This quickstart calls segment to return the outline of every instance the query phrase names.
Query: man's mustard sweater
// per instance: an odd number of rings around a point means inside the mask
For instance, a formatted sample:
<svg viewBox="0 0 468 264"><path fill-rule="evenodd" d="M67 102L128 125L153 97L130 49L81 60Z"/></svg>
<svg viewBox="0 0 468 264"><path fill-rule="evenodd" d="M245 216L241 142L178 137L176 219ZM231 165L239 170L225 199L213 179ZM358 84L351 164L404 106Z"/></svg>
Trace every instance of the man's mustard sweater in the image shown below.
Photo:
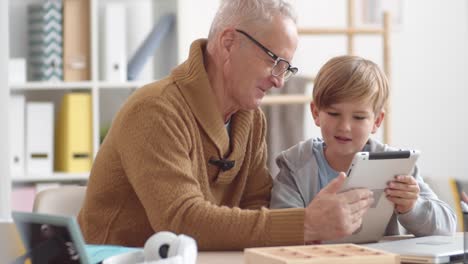
<svg viewBox="0 0 468 264"><path fill-rule="evenodd" d="M146 239L156 232L164 230L185 234L195 238L201 250L229 250L242 249L246 247L303 244L304 209L268 210L272 180L266 167L265 118L261 110L236 112L231 119L229 135L216 102L203 63L203 57L206 41L199 40L192 43L189 59L173 70L170 76L139 89L131 96L118 113L95 159L88 185L85 201L78 218L86 242L94 244L115 244L129 246L143 246ZM223 171L209 163L209 159L222 159L235 160L235 165L231 170Z"/></svg>

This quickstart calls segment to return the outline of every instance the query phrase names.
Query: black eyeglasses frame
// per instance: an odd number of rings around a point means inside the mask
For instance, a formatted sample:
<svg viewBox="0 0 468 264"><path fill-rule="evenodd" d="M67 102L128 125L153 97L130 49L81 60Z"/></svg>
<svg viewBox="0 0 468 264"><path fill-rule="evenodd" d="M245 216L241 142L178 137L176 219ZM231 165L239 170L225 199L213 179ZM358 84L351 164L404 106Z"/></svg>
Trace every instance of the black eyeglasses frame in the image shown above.
<svg viewBox="0 0 468 264"><path fill-rule="evenodd" d="M281 57L278 56L271 51L258 41L249 34L244 31L239 29L234 29L238 32L244 35L256 45L264 51L268 56L274 60L274 65L271 71L271 74L276 77L280 77L282 75L286 82L286 80L287 80L298 72L298 68L296 67L292 67L290 63L285 59ZM274 71L275 68L278 64L280 61L287 63L288 67L284 69L281 69L282 72L275 74Z"/></svg>

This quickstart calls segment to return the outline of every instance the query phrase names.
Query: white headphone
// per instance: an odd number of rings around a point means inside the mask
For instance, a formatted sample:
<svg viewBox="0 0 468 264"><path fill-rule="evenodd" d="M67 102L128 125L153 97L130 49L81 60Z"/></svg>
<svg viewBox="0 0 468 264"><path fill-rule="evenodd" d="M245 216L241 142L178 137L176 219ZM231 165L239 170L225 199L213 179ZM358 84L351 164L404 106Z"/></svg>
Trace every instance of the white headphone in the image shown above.
<svg viewBox="0 0 468 264"><path fill-rule="evenodd" d="M131 252L106 259L102 264L171 264L195 264L197 256L197 246L194 239L185 235L176 235L170 232L164 231L155 234L147 240L142 251Z"/></svg>

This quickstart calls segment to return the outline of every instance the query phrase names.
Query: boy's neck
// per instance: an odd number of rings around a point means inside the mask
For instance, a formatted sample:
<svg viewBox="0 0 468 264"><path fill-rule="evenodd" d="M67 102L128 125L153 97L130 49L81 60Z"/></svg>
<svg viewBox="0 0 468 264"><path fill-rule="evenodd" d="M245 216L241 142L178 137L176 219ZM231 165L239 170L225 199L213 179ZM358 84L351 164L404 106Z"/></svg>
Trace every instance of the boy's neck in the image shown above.
<svg viewBox="0 0 468 264"><path fill-rule="evenodd" d="M330 153L325 147L324 152L325 158L332 169L339 172L343 172L342 171L346 173L354 157L354 153L353 155L338 155Z"/></svg>

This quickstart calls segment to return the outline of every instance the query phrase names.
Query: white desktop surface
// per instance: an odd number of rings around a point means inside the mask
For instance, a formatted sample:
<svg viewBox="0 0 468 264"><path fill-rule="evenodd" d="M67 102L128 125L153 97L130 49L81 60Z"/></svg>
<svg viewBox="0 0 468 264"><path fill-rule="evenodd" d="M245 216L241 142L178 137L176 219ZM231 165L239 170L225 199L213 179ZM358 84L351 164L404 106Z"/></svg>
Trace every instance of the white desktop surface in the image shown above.
<svg viewBox="0 0 468 264"><path fill-rule="evenodd" d="M243 256L243 251L199 251L196 264L217 264L221 263L226 264L243 264L244 262ZM383 238L380 242L399 240L403 239L414 238L414 235L399 235L395 236L387 236ZM463 235L460 231L457 235Z"/></svg>
<svg viewBox="0 0 468 264"><path fill-rule="evenodd" d="M243 255L243 251L198 251L197 264L217 264L221 263L226 264L243 264L244 262ZM410 238L415 237L411 235L400 235L398 236L390 236L384 237L383 241L390 241L394 240Z"/></svg>
<svg viewBox="0 0 468 264"><path fill-rule="evenodd" d="M217 252L214 251L210 252L198 252L197 262L195 263L200 264L221 264L219 263L226 264L240 264L244 263L243 256L243 251L221 251Z"/></svg>

